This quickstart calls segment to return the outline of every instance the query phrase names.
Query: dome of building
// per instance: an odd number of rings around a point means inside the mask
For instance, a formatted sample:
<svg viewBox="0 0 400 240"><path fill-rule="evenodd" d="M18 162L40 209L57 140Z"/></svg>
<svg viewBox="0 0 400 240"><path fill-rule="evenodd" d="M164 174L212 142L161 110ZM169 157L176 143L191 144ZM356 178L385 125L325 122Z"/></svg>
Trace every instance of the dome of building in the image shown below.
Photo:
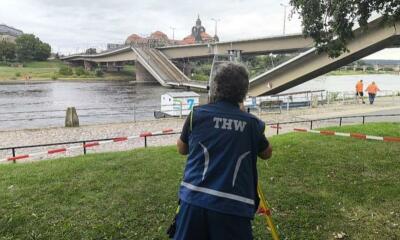
<svg viewBox="0 0 400 240"><path fill-rule="evenodd" d="M169 40L168 36L164 33L160 31L155 31L157 32L153 32L150 36L150 38L155 39Z"/></svg>
<svg viewBox="0 0 400 240"><path fill-rule="evenodd" d="M201 25L201 21L199 17L198 18L196 21L196 25L192 27L192 33L184 38L183 40L183 44L193 44L198 43L211 42L215 40L214 38L209 35L206 31L205 27Z"/></svg>
<svg viewBox="0 0 400 240"><path fill-rule="evenodd" d="M130 35L126 40L125 43L127 44L136 43L140 43L145 41L145 39L136 34L134 34Z"/></svg>

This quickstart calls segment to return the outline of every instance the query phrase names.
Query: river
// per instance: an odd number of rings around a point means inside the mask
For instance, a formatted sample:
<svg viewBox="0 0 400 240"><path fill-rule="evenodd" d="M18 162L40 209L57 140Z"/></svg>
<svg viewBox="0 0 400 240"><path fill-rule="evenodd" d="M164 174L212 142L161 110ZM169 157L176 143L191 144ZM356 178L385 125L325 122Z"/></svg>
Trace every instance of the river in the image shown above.
<svg viewBox="0 0 400 240"><path fill-rule="evenodd" d="M149 119L153 119L153 111L160 109L160 96L167 92L184 90L165 88L157 84L137 84L125 81L103 81L99 82L77 81L71 82L55 81L53 82L26 82L7 84L0 84L0 130L52 127L63 126L66 107L76 106L81 124L89 124L119 122ZM366 84L375 81L382 90L400 90L400 75L367 75L355 76L323 76L300 85L285 92L292 92L310 90L345 91L353 91L357 80L363 79Z"/></svg>

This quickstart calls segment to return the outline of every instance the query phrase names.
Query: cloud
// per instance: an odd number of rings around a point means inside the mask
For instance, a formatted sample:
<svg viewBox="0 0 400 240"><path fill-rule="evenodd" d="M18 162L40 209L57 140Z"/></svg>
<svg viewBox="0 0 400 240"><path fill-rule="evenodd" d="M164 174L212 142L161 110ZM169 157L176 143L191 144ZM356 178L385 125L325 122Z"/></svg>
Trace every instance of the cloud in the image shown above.
<svg viewBox="0 0 400 240"><path fill-rule="evenodd" d="M189 34L199 13L207 32L214 35L214 23L210 18L217 18L222 20L218 23L218 34L222 40L229 40L280 34L282 30L283 18L283 8L275 1L257 0L253 1L231 0L210 1L174 0L170 1L150 0L145 1L129 0L98 0L94 1L76 0L65 1L61 0L2 0L2 6L0 10L1 21L29 33L33 33L52 45L53 49L57 51L72 51L78 48L103 45L110 42L121 43L132 33L147 35L157 30L163 31L172 38L172 27L176 28L175 33L175 39L181 39ZM288 24L288 32L300 32L300 25L298 21Z"/></svg>
<svg viewBox="0 0 400 240"><path fill-rule="evenodd" d="M0 17L0 22L16 27L27 33L33 33L52 46L53 51L60 51L64 53L70 53L91 47L105 47L107 43L123 43L130 34L148 35L157 30L163 31L172 39L172 31L171 27L175 27L175 39L181 39L188 35L199 13L203 24L209 34L213 35L215 24L210 18L221 19L218 23L218 35L222 41L276 35L282 34L283 28L283 8L279 5L286 1L264 0L220 0L216 1L206 0L140 0L97 0L93 1L85 0L1 0ZM298 16L293 16L290 21L286 20L286 33L301 33L301 25ZM387 52L382 55L387 57Z"/></svg>

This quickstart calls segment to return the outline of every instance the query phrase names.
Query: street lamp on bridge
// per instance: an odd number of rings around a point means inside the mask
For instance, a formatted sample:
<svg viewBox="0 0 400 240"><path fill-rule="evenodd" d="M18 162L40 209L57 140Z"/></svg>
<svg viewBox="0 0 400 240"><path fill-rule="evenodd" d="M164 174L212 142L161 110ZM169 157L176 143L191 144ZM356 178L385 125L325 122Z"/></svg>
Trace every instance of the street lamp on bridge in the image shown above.
<svg viewBox="0 0 400 240"><path fill-rule="evenodd" d="M174 27L170 27L171 30L172 28L172 38L173 42L175 39L174 35L175 31L176 28Z"/></svg>
<svg viewBox="0 0 400 240"><path fill-rule="evenodd" d="M288 6L289 5L286 5L282 3L280 3L280 6L284 7L284 15L283 30L283 35L285 35L286 23L286 10Z"/></svg>
<svg viewBox="0 0 400 240"><path fill-rule="evenodd" d="M221 21L221 19L219 19L211 18L211 20L215 22L215 36L213 37L217 37L217 26L219 21Z"/></svg>

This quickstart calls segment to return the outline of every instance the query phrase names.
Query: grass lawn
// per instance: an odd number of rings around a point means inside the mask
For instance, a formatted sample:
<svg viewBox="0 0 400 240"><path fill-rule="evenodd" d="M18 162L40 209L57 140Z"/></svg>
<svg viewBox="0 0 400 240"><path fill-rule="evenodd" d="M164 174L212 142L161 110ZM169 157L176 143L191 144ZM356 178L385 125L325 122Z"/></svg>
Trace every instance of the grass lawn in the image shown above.
<svg viewBox="0 0 400 240"><path fill-rule="evenodd" d="M54 67L39 68L33 67L8 67L0 66L0 80L24 80L27 75L31 76L34 79L51 79L51 78L54 74L58 72L59 69Z"/></svg>
<svg viewBox="0 0 400 240"><path fill-rule="evenodd" d="M31 76L31 80L51 80L55 75L59 79L67 79L76 80L85 79L108 80L135 80L135 67L132 65L125 65L123 70L120 72L109 72L105 73L103 77L96 77L93 71L88 74L79 76L74 75L70 76L63 76L59 74L59 69L63 66L67 65L61 61L57 60L52 60L50 61L36 61L25 63L23 67L16 67L0 66L0 80L25 80L25 76Z"/></svg>
<svg viewBox="0 0 400 240"><path fill-rule="evenodd" d="M0 165L0 239L166 239L165 231L173 217L176 206L177 192L185 161L184 157L178 155L174 147L158 147L124 152L101 154L90 154L86 156L45 161L30 164ZM347 239L400 239L400 144L361 140L331 136L324 136L308 133L291 133L283 135L275 136L270 139L274 148L274 155L267 165L264 161L259 162L259 176L264 192L272 207L274 220L283 239L334 239L333 233L345 232ZM363 126L341 128L341 132L352 131L375 134L376 128L382 128L385 135L398 136L400 124L368 124ZM255 239L271 239L264 226L263 219L257 216L253 226Z"/></svg>

